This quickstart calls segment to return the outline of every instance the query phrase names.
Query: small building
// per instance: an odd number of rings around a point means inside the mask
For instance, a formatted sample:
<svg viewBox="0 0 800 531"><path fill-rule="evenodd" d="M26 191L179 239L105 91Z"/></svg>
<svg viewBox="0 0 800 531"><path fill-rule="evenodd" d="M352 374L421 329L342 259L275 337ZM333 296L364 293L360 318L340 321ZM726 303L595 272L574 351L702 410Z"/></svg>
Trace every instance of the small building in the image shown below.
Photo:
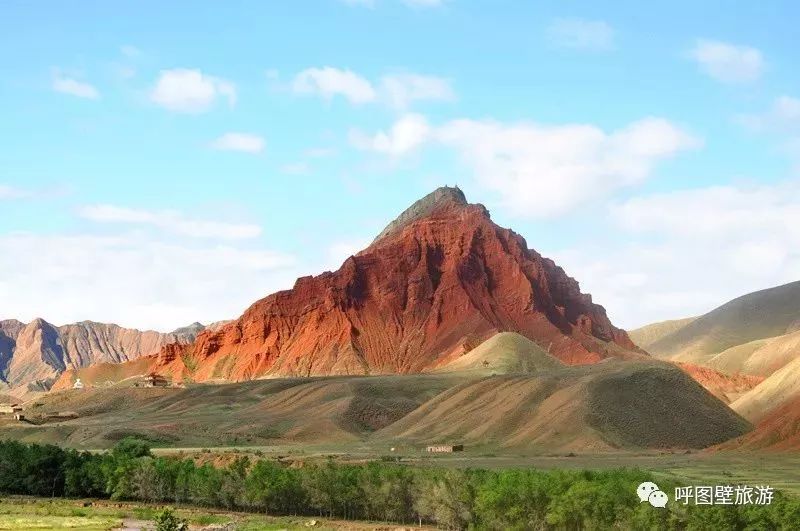
<svg viewBox="0 0 800 531"><path fill-rule="evenodd" d="M22 411L22 407L19 404L13 403L11 404L0 404L0 414L14 415Z"/></svg>
<svg viewBox="0 0 800 531"><path fill-rule="evenodd" d="M463 444L458 444L456 445L436 445L428 446L426 450L429 453L447 453L460 452L464 450Z"/></svg>
<svg viewBox="0 0 800 531"><path fill-rule="evenodd" d="M151 373L146 375L144 379L144 387L165 387L169 386L169 381L164 377L155 373Z"/></svg>
<svg viewBox="0 0 800 531"><path fill-rule="evenodd" d="M25 417L24 414L20 413L15 413L13 416L14 420L17 421L21 421L19 422L25 421Z"/></svg>
<svg viewBox="0 0 800 531"><path fill-rule="evenodd" d="M77 378L73 386L73 389L82 389L84 388L84 384L82 382L80 378Z"/></svg>

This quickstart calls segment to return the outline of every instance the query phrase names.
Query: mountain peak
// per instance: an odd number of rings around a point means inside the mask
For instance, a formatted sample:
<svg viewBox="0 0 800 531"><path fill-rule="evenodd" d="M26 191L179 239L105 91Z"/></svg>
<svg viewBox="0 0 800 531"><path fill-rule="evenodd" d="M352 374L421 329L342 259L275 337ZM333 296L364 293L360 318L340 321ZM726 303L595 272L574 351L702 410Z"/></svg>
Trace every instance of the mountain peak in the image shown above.
<svg viewBox="0 0 800 531"><path fill-rule="evenodd" d="M374 243L391 234L395 233L411 223L444 208L461 207L470 206L463 192L458 186L453 187L443 186L436 189L415 202L398 216L396 219L389 223L373 241Z"/></svg>

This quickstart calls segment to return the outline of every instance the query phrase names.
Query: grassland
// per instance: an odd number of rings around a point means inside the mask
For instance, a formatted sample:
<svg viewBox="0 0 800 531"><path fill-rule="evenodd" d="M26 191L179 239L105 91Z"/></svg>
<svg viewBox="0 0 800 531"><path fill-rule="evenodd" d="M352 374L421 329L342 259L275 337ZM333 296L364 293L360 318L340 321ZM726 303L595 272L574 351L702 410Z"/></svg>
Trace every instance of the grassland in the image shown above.
<svg viewBox="0 0 800 531"><path fill-rule="evenodd" d="M91 500L43 499L17 496L3 499L0 503L0 530L26 531L35 530L57 530L72 529L82 531L104 531L114 529L153 529L154 520L163 507L163 505ZM332 530L348 529L359 530L374 530L396 528L383 523L355 522L332 519L301 517L274 517L244 513L187 507L177 507L174 512L180 517L187 520L192 530L229 528L244 531L295 530L303 529Z"/></svg>

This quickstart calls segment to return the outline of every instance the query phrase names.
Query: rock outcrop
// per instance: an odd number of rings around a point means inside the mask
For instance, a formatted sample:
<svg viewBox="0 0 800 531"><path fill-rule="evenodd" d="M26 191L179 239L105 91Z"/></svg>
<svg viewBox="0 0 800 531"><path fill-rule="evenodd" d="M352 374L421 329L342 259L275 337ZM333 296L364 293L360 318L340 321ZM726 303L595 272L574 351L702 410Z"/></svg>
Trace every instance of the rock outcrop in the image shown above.
<svg viewBox="0 0 800 531"><path fill-rule="evenodd" d="M441 188L417 202L390 224L368 248L347 259L337 271L299 278L292 289L276 293L254 303L241 317L216 331L203 331L192 345L166 345L154 359L154 369L181 378L205 381L214 379L243 380L265 376L410 373L421 372L447 363L501 331L516 332L538 343L547 352L568 364L594 363L608 357L635 358L645 356L622 331L611 324L604 309L580 291L578 283L552 261L529 249L523 237L492 222L484 206L468 203L458 188Z"/></svg>

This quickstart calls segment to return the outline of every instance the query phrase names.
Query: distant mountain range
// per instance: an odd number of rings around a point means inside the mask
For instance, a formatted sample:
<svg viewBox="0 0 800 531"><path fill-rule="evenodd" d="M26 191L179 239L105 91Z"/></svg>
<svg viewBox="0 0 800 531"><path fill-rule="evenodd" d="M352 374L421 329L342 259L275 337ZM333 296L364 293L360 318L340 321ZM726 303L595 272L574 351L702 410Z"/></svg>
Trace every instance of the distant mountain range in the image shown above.
<svg viewBox="0 0 800 531"><path fill-rule="evenodd" d="M0 321L0 390L17 394L33 391L43 391L49 389L53 382L66 370L86 367L100 363L122 363L158 352L164 345L172 343L190 343L206 327L198 322L169 333L128 329L116 325L88 321L60 326L55 326L42 319L36 319L27 324L12 319Z"/></svg>

